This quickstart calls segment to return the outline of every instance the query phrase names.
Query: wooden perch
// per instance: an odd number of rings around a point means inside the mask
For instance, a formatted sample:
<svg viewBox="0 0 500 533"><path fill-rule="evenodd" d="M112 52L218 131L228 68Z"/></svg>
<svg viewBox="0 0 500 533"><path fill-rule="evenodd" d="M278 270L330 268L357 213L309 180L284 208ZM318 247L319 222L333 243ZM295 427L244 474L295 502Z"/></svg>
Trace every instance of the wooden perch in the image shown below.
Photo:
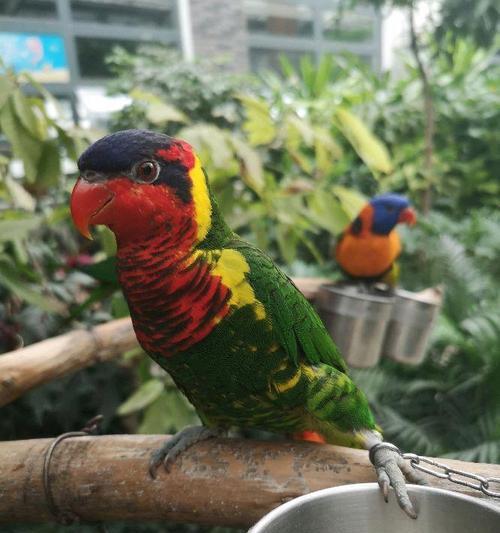
<svg viewBox="0 0 500 533"><path fill-rule="evenodd" d="M112 359L137 346L136 338L129 318L116 320L85 330L78 330L31 345L25 348L10 352L0 356L0 407L16 399L33 388L94 364ZM320 285L328 280L317 278L303 278L293 280L308 299L314 298Z"/></svg>
<svg viewBox="0 0 500 533"><path fill-rule="evenodd" d="M87 330L76 330L66 334L52 338L0 356L0 407L14 400L32 388L48 382L96 363L112 359L138 345L129 317L106 323Z"/></svg>
<svg viewBox="0 0 500 533"><path fill-rule="evenodd" d="M59 512L86 521L139 520L165 520L248 527L273 508L291 499L314 490L340 485L376 481L365 451L303 442L262 442L231 439L216 439L197 444L181 455L168 474L161 468L155 481L147 473L150 453L164 442L165 436L118 436L68 438L57 445L51 458L49 482L53 501ZM46 522L55 520L47 504L43 483L43 466L46 453L53 439L0 442L0 523L33 522ZM475 464L442 459L446 464L483 475L500 477L500 465ZM479 492L431 477L431 485L479 496Z"/></svg>

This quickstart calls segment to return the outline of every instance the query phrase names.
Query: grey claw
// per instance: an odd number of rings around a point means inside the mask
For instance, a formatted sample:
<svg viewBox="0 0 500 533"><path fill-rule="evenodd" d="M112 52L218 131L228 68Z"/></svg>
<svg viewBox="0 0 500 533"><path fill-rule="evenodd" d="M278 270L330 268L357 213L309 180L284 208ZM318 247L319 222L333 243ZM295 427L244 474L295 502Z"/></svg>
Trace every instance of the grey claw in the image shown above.
<svg viewBox="0 0 500 533"><path fill-rule="evenodd" d="M385 481L383 483L382 490L385 502L388 503L388 497L389 487L389 483Z"/></svg>
<svg viewBox="0 0 500 533"><path fill-rule="evenodd" d="M221 430L209 428L202 426L191 426L182 430L166 441L163 446L152 454L148 471L152 479L156 479L157 471L162 462L166 471L169 474L174 463L176 458L184 451L193 445L207 439L219 436L223 433Z"/></svg>
<svg viewBox="0 0 500 533"><path fill-rule="evenodd" d="M397 448L389 444L386 446L381 444L370 451L370 458L375 467L379 484L386 502L388 501L388 489L389 485L393 487L399 505L408 516L413 519L418 517L409 498L406 487L405 474L411 482L416 482L422 478L406 464Z"/></svg>
<svg viewBox="0 0 500 533"><path fill-rule="evenodd" d="M406 514L411 518L413 519L417 519L417 514L414 509L412 505L411 504L401 505L401 507Z"/></svg>
<svg viewBox="0 0 500 533"><path fill-rule="evenodd" d="M164 459L164 446L154 452L151 457L148 470L149 474L152 479L156 479L157 475L157 471Z"/></svg>
<svg viewBox="0 0 500 533"><path fill-rule="evenodd" d="M390 480L386 472L381 468L377 469L378 481L379 486L382 491L384 499L387 504L388 501L388 495L390 483Z"/></svg>

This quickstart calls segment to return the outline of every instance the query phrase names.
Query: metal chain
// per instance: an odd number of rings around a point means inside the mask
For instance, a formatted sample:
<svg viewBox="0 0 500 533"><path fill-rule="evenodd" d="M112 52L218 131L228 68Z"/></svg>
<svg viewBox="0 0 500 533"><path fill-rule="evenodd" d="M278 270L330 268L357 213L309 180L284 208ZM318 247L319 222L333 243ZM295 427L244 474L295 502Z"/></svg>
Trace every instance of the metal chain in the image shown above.
<svg viewBox="0 0 500 533"><path fill-rule="evenodd" d="M401 453L402 457L410 462L410 465L415 469L441 479L445 479L453 483L471 488L480 491L486 495L491 497L500 498L500 478L492 477L486 477L468 472L452 468L444 464L438 462L418 455L413 453ZM497 484L499 490L492 490L491 485ZM429 465L435 468L431 468L423 465Z"/></svg>

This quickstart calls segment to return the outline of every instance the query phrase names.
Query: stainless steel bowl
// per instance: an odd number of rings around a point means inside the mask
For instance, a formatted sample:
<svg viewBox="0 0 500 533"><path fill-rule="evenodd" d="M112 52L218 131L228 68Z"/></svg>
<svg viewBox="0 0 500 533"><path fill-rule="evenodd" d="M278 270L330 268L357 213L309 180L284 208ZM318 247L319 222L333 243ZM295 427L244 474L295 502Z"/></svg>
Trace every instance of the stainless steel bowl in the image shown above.
<svg viewBox="0 0 500 533"><path fill-rule="evenodd" d="M363 292L355 285L322 285L318 292L316 303L320 315L346 362L352 367L365 368L375 366L379 360L386 331L391 315L394 298L380 295L374 295Z"/></svg>
<svg viewBox="0 0 500 533"><path fill-rule="evenodd" d="M385 503L378 485L374 483L349 485L317 491L295 499L277 508L268 514L250 529L250 533L500 533L500 509L485 501L446 490L412 485L408 487L410 496L419 516L415 521L407 517L398 506L393 493L390 494L389 504Z"/></svg>
<svg viewBox="0 0 500 533"><path fill-rule="evenodd" d="M440 308L440 299L432 298L428 296L422 296L422 293L415 293L397 289L391 319L388 326L382 350L382 355L407 365L419 365L425 357L428 341ZM432 293L432 288L426 291Z"/></svg>

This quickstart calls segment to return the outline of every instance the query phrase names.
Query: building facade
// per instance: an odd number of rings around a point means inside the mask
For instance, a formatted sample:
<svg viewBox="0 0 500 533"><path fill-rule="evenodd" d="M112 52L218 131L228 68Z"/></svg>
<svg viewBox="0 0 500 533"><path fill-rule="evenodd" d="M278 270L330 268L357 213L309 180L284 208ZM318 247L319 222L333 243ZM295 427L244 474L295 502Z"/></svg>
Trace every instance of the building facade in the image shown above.
<svg viewBox="0 0 500 533"><path fill-rule="evenodd" d="M0 53L3 62L16 68L31 71L35 78L47 85L53 94L62 99L74 99L74 95L86 89L104 87L111 74L105 59L116 44L132 51L142 43L158 43L179 49L185 58L221 58L227 70L238 71L278 68L280 55L286 55L294 64L305 54L317 60L324 54L346 51L356 54L377 70L381 62L381 18L370 7L341 11L339 0L0 0Z"/></svg>

